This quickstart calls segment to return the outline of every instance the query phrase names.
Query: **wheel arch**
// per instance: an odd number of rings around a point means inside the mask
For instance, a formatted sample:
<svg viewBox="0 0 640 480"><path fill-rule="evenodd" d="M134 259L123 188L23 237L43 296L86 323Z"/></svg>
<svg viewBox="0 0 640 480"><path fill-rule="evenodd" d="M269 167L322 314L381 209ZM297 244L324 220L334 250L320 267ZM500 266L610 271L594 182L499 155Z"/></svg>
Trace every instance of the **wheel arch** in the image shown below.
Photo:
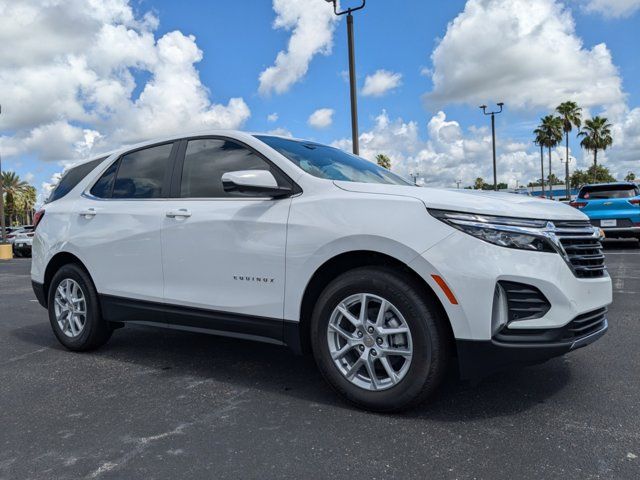
<svg viewBox="0 0 640 480"><path fill-rule="evenodd" d="M81 268L92 278L87 268L80 258L69 252L63 251L55 254L49 261L45 269L43 286L44 290L44 300L46 304L48 302L49 288L52 280L56 272L63 266L69 264L75 264Z"/></svg>
<svg viewBox="0 0 640 480"><path fill-rule="evenodd" d="M455 340L449 316L440 299L431 286L413 269L406 263L394 257L384 253L368 250L355 250L341 253L325 261L314 273L307 284L300 305L299 322L286 322L295 327L288 332L285 324L285 341L295 352L305 354L311 352L310 326L312 313L318 298L326 286L336 277L355 268L367 266L383 266L408 275L416 284L425 296L446 320L445 323L454 352L455 350Z"/></svg>

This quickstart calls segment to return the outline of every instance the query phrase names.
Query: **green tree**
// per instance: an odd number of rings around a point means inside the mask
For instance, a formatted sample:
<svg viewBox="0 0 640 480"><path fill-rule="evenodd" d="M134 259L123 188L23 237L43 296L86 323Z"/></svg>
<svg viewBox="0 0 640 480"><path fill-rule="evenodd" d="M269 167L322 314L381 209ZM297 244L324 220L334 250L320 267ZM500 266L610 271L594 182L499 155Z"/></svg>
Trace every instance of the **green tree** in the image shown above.
<svg viewBox="0 0 640 480"><path fill-rule="evenodd" d="M578 188L585 184L596 183L602 183L615 182L616 178L612 175L607 167L600 165L596 166L592 165L585 171L576 169L571 176L570 182L572 188Z"/></svg>
<svg viewBox="0 0 640 480"><path fill-rule="evenodd" d="M379 154L375 156L376 162L380 167L387 169L391 169L391 162L390 158L386 155L382 154Z"/></svg>
<svg viewBox="0 0 640 480"><path fill-rule="evenodd" d="M547 183L551 186L552 185L562 185L564 182L560 179L554 174L553 173L549 175L547 179Z"/></svg>
<svg viewBox="0 0 640 480"><path fill-rule="evenodd" d="M625 181L630 182L635 181L636 177L636 176L633 172L629 171L627 175L625 177Z"/></svg>
<svg viewBox="0 0 640 480"><path fill-rule="evenodd" d="M597 173L597 156L598 150L606 150L613 142L611 131L612 126L605 117L596 116L594 118L586 120L583 129L579 132L578 136L583 137L580 144L582 147L588 151L592 151L594 155L594 174ZM594 177L594 182L597 183L598 181L596 177Z"/></svg>
<svg viewBox="0 0 640 480"><path fill-rule="evenodd" d="M2 182L5 199L5 216L9 218L7 224L11 225L12 219L16 220L16 197L29 186L27 182L21 180L15 172L5 171L0 175L0 182Z"/></svg>
<svg viewBox="0 0 640 480"><path fill-rule="evenodd" d="M36 190L32 185L27 185L26 187L16 194L14 198L15 212L14 221L20 224L32 224L32 215L34 210L37 194Z"/></svg>
<svg viewBox="0 0 640 480"><path fill-rule="evenodd" d="M474 183L474 187L473 188L477 190L481 190L485 189L486 184L483 178L481 177L477 177Z"/></svg>
<svg viewBox="0 0 640 480"><path fill-rule="evenodd" d="M582 121L582 109L578 106L576 102L571 101L567 101L560 104L556 109L556 111L560 116L562 123L562 127L565 137L566 154L565 161L565 180L567 187L569 184L569 133L572 131L573 127L580 128Z"/></svg>
<svg viewBox="0 0 640 480"><path fill-rule="evenodd" d="M557 146L562 139L563 134L562 119L559 117L552 115L547 115L541 119L541 123L534 132L536 135L536 140L542 143L539 143L548 149L549 174L551 178L552 172L551 149ZM550 198L553 198L553 192L550 187Z"/></svg>

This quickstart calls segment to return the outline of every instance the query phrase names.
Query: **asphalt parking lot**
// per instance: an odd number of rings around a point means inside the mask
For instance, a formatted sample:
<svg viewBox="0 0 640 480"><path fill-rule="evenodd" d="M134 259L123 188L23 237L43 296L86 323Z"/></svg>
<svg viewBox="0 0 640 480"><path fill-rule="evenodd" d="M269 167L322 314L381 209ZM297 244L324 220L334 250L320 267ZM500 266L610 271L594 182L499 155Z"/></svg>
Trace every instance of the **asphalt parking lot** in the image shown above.
<svg viewBox="0 0 640 480"><path fill-rule="evenodd" d="M324 383L311 360L291 355L285 348L230 339L142 327L129 327L116 331L110 342L99 351L84 354L70 353L61 347L50 330L45 310L37 304L30 287L28 258L0 263L0 479L126 478L165 479L190 478L461 478L569 478L640 479L640 250L635 242L608 242L607 263L614 282L614 302L610 309L610 332L595 344L542 365L495 374L476 385L458 382L452 375L442 392L429 404L403 415L380 415L360 411L342 402Z"/></svg>

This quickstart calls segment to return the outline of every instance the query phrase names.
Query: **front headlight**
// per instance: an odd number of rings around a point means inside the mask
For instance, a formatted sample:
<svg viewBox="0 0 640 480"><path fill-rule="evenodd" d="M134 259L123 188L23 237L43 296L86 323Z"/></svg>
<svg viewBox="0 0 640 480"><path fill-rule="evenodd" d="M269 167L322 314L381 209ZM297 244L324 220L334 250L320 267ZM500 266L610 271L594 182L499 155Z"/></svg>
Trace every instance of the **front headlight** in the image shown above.
<svg viewBox="0 0 640 480"><path fill-rule="evenodd" d="M548 223L544 220L526 219L507 217L484 215L429 209L429 214L453 227L487 242L504 247L511 248L545 252L556 252L548 238L542 230Z"/></svg>

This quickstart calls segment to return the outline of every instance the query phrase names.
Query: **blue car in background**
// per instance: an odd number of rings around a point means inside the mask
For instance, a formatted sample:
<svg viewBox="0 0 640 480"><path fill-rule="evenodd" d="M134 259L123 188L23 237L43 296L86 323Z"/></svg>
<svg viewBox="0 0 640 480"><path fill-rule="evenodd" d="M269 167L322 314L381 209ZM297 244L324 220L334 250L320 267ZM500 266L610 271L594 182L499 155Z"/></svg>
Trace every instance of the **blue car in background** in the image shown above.
<svg viewBox="0 0 640 480"><path fill-rule="evenodd" d="M613 183L586 185L581 188L575 201L569 203L584 212L590 219L593 225L602 228L607 238L636 238L640 240L640 188L637 184L628 182L617 182Z"/></svg>

